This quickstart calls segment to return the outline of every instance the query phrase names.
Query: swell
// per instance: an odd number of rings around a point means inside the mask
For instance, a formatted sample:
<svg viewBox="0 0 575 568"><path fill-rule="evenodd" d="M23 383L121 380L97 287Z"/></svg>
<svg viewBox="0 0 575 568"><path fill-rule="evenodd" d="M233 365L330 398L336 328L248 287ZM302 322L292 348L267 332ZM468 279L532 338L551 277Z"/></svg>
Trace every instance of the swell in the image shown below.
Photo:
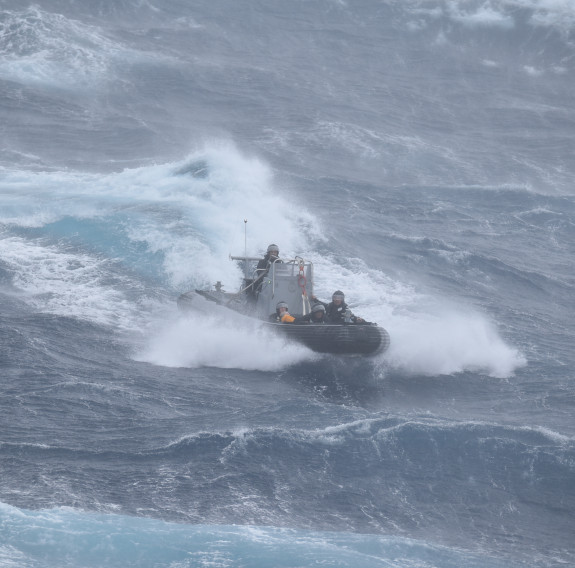
<svg viewBox="0 0 575 568"><path fill-rule="evenodd" d="M108 514L86 514L76 510L54 509L35 512L0 504L1 536L4 541L11 542L9 546L0 545L0 555L4 563L34 567L79 566L129 566L176 565L182 568L203 565L223 567L238 565L294 566L335 565L345 568L376 568L384 564L392 568L414 568L422 566L420 558L424 556L427 565L455 568L464 565L469 568L494 568L504 566L496 559L408 539L344 533L329 533L256 526L197 525L193 526Z"/></svg>
<svg viewBox="0 0 575 568"><path fill-rule="evenodd" d="M532 547L564 552L570 546L568 527L575 500L571 481L574 475L575 447L573 439L539 428L521 428L481 423L458 423L427 419L411 420L385 418L360 421L317 430L286 430L271 428L219 433L200 432L156 449L126 452L11 443L2 443L3 475L9 481L3 488L1 500L23 506L54 506L67 505L91 509L116 507L124 513L189 522L208 522L312 527L317 530L338 530L398 534L404 531L421 536L432 531L442 542L449 543L456 532L458 544L474 548L477 542L490 540L494 550L504 545L515 554ZM532 526L550 527L533 536ZM499 530L493 535L492 520L497 517Z"/></svg>

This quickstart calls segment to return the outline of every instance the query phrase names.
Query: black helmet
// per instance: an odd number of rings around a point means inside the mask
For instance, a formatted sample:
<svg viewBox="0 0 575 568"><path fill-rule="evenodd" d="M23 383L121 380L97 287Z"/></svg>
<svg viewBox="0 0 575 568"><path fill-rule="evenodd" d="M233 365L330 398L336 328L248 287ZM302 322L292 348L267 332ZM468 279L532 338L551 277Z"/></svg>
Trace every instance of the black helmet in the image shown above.
<svg viewBox="0 0 575 568"><path fill-rule="evenodd" d="M279 247L275 244L270 244L267 248L267 253L276 252L274 253L279 254Z"/></svg>
<svg viewBox="0 0 575 568"><path fill-rule="evenodd" d="M288 305L285 301L281 301L277 303L276 308L276 312L278 312L280 308L284 308L288 309Z"/></svg>
<svg viewBox="0 0 575 568"><path fill-rule="evenodd" d="M341 290L337 290L333 293L332 298L332 300L339 299L340 299L343 301L345 300L345 296L344 294Z"/></svg>
<svg viewBox="0 0 575 568"><path fill-rule="evenodd" d="M323 312L324 314L326 311L325 307L323 304L317 303L319 304L315 304L311 309L311 313Z"/></svg>

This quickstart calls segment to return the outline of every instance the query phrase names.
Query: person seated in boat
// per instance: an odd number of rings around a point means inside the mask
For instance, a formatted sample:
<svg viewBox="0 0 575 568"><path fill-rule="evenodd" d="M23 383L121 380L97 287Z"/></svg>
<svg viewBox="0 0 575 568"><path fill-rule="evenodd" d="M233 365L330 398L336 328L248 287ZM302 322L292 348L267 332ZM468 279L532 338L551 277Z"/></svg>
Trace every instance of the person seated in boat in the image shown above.
<svg viewBox="0 0 575 568"><path fill-rule="evenodd" d="M314 296L310 297L313 301L320 302L325 307L326 313L326 322L332 324L357 323L366 323L365 320L352 314L345 301L345 295L341 290L337 290L332 294L332 303L323 303Z"/></svg>
<svg viewBox="0 0 575 568"><path fill-rule="evenodd" d="M296 317L293 323L296 324L305 323L318 324L322 324L326 323L326 309L322 302L316 302L312 307L310 313L302 316Z"/></svg>
<svg viewBox="0 0 575 568"><path fill-rule="evenodd" d="M264 278L267 274L271 265L275 262L282 262L279 258L279 247L275 244L270 244L267 248L266 254L258 263L255 270L256 275L251 287L251 294L256 295L260 289Z"/></svg>
<svg viewBox="0 0 575 568"><path fill-rule="evenodd" d="M279 301L276 306L276 313L269 316L270 321L276 323L293 323L297 319L289 314L288 304L283 301Z"/></svg>

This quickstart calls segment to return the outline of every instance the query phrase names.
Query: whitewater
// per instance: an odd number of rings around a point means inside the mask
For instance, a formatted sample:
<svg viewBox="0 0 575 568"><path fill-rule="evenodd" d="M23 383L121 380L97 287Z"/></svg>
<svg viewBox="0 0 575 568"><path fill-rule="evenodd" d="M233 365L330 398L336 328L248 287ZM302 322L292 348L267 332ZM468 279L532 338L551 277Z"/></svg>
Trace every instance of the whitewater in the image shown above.
<svg viewBox="0 0 575 568"><path fill-rule="evenodd" d="M575 272L575 4L569 0L306 0L253 2L161 0L1 0L0 19L0 567L306 567L319 566L423 568L563 567L575 565L575 375ZM300 256L314 263L315 294L326 301L339 288L355 313L388 329L391 349L373 358L324 356L265 332L260 323L198 298L189 314L177 310L180 293L222 282L229 293L239 289L243 272L229 255L262 256L269 243L278 243L282 257Z"/></svg>

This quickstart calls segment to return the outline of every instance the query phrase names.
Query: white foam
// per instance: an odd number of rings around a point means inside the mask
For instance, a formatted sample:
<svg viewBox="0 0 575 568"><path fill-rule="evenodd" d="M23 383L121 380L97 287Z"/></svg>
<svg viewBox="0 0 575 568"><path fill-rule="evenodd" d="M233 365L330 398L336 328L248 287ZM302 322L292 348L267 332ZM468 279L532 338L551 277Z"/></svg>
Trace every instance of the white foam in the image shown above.
<svg viewBox="0 0 575 568"><path fill-rule="evenodd" d="M23 83L70 87L86 81L91 78L104 76L107 69L107 61L100 51L108 52L118 49L113 43L98 32L95 28L67 18L62 15L43 11L36 7L31 7L24 11L8 13L0 24L0 51L2 58L0 65L0 76Z"/></svg>
<svg viewBox="0 0 575 568"><path fill-rule="evenodd" d="M170 367L208 367L231 368L247 370L276 371L297 363L315 360L318 356L303 346L288 342L285 338L273 335L266 329L262 329L259 323L222 308L211 313L196 310L187 315L163 323L136 356L137 360Z"/></svg>
<svg viewBox="0 0 575 568"><path fill-rule="evenodd" d="M544 70L531 66L524 66L523 68L525 72L529 75L534 77L538 77L544 74Z"/></svg>
<svg viewBox="0 0 575 568"><path fill-rule="evenodd" d="M25 84L71 89L92 88L99 83L109 80L114 76L113 67L118 61L166 61L165 57L160 58L157 54L137 52L111 39L98 27L65 17L64 15L45 11L34 5L25 10L5 13L0 21L0 77Z"/></svg>
<svg viewBox="0 0 575 568"><path fill-rule="evenodd" d="M505 30L513 29L516 24L515 15L521 9L531 14L529 20L530 25L557 29L562 34L566 37L575 26L575 3L571 0L480 0L474 3L467 0L445 0L437 2L437 6L427 9L421 7L421 0L404 0L409 12L419 19L409 25L419 28L424 27L426 18L436 20L444 14L450 19L469 28L480 27L493 27Z"/></svg>
<svg viewBox="0 0 575 568"><path fill-rule="evenodd" d="M322 299L329 299L335 289L342 289L353 312L386 328L391 335L391 348L384 357L392 366L407 372L427 375L452 374L467 371L482 372L494 377L507 377L512 375L516 369L526 364L525 358L502 339L494 323L478 311L465 306L455 306L445 299L429 297L417 291L411 286L391 279L381 271L369 268L359 259L345 259L347 266L339 266L333 258L314 258L316 267L316 295Z"/></svg>
<svg viewBox="0 0 575 568"><path fill-rule="evenodd" d="M289 187L278 191L270 168L257 159L244 156L230 142L219 142L192 153L180 162L136 168L104 176L71 172L33 173L7 170L0 188L6 205L0 213L0 222L10 225L37 227L68 217L79 219L105 218L111 215L125 216L126 235L135 242L143 242L150 252L160 252L163 256L163 270L174 287L181 289L222 280L234 288L240 284L241 275L235 263L228 261L228 254L244 254L244 219L247 219L247 255L261 255L272 241L278 243L284 256L292 256L302 249L310 238L322 238L319 223L309 212L289 197ZM206 161L206 177L196 177L187 173L179 173L191 164Z"/></svg>
<svg viewBox="0 0 575 568"><path fill-rule="evenodd" d="M111 274L113 261L93 257L86 254L72 253L60 250L53 246L45 246L40 242L29 241L16 237L0 238L0 258L13 273L13 285L24 293L22 298L40 312L69 316L120 329L136 330L139 326L138 309L117 287L134 289L139 285ZM116 286L109 284L110 280L116 281Z"/></svg>
<svg viewBox="0 0 575 568"><path fill-rule="evenodd" d="M515 24L513 17L504 13L504 12L493 7L492 3L486 2L478 7L473 6L469 6L469 3L451 2L448 6L448 12L451 18L469 27L499 27L507 29L513 28Z"/></svg>
<svg viewBox="0 0 575 568"><path fill-rule="evenodd" d="M196 151L180 162L137 168L103 176L64 172L37 174L8 171L0 188L6 205L0 213L0 222L23 226L37 226L66 217L98 219L124 225L127 238L142 243L149 253L159 253L151 267L176 294L194 287L204 287L220 280L230 292L238 289L242 278L238 266L227 255L244 253L244 219L248 219L247 255L260 256L271 241L279 245L284 258L300 254L315 263L315 295L327 301L335 289L345 290L352 311L387 328L391 336L391 348L386 358L394 365L409 372L431 374L478 370L494 376L508 376L526 360L500 337L495 326L483 315L466 307L436 308L441 299L433 299L367 265L360 259L321 256L315 251L323 237L318 220L289 195L289 188L278 189L269 166L243 154L228 142L220 142ZM192 366L211 365L252 369L277 369L311 356L305 348L284 345L254 330L248 333L240 326L230 326L226 315L197 323L186 319L168 322L140 355L143 360L171 366ZM41 269L34 274L20 261L21 281L34 293L48 292L43 309L64 310L68 302L79 316L112 323L119 308L129 322L134 309L118 289L105 285L98 272L104 265L99 259L81 259L82 266L93 267L91 278L80 279L81 272L66 270L68 260L62 251L47 249L41 251L21 250L20 257L36 259ZM132 269L138 271L141 258L134 256ZM274 341L272 358L267 355L268 341ZM130 264L129 249L121 260ZM222 345L226 350L226 357L221 356Z"/></svg>
<svg viewBox="0 0 575 568"><path fill-rule="evenodd" d="M434 315L422 313L392 317L390 327L393 341L387 358L392 365L412 373L428 375L451 374L467 371L486 373L490 376L503 378L511 376L516 369L526 364L525 358L515 349L506 344L497 331L495 326L484 315L470 311L455 311L451 308L446 307L443 313Z"/></svg>
<svg viewBox="0 0 575 568"><path fill-rule="evenodd" d="M567 32L575 27L575 3L571 0L516 0L517 4L534 10L531 20L532 24L548 27L555 27L559 29L563 32Z"/></svg>

